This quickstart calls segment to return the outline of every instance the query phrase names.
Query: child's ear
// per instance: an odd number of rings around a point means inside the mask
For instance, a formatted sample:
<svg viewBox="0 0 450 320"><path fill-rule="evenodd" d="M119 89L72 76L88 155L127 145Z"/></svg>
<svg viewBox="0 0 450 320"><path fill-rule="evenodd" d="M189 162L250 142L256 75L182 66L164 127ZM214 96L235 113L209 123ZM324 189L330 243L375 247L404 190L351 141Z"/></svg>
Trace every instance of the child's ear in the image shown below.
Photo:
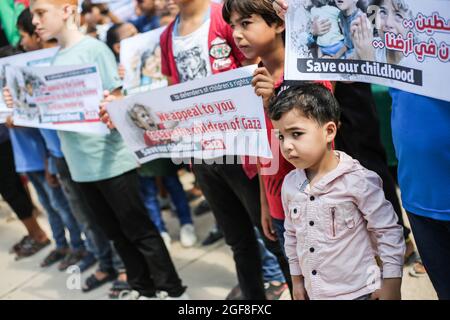
<svg viewBox="0 0 450 320"><path fill-rule="evenodd" d="M285 22L283 21L278 23L277 24L276 28L275 30L277 34L280 34L284 32L285 30Z"/></svg>
<svg viewBox="0 0 450 320"><path fill-rule="evenodd" d="M335 140L335 139L337 132L337 126L335 122L331 121L324 125L324 129L326 137L327 143L330 143Z"/></svg>

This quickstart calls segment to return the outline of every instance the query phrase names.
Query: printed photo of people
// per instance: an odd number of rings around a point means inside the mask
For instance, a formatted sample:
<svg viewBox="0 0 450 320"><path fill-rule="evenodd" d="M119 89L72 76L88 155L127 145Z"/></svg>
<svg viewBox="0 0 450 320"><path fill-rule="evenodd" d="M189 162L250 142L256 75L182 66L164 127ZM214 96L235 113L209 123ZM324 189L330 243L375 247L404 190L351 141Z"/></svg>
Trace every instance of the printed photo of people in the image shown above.
<svg viewBox="0 0 450 320"><path fill-rule="evenodd" d="M151 147L160 145L164 145L172 143L177 143L172 138L168 139L156 139L152 137L152 132L160 130L171 130L178 126L178 122L173 121L164 123L158 122L158 117L152 112L151 108L139 103L134 103L128 110L129 119L133 122L135 126L143 131L143 135L142 136L147 146Z"/></svg>

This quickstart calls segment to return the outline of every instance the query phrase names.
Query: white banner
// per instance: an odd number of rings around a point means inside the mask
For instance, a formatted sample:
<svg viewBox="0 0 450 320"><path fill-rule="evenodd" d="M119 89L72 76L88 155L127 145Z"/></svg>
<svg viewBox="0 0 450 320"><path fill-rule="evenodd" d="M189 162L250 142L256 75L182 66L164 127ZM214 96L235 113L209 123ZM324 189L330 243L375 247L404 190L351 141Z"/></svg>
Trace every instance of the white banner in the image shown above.
<svg viewBox="0 0 450 320"><path fill-rule="evenodd" d="M121 41L120 60L125 69L124 88L124 93L127 95L133 94L167 86L168 84L166 77L161 73L161 59L160 36L166 27L162 27L155 30L149 31Z"/></svg>
<svg viewBox="0 0 450 320"><path fill-rule="evenodd" d="M254 90L251 85L252 75L257 66L249 66L213 76L128 97L122 100L113 102L107 106L108 111L113 122L121 134L125 142L136 156L140 164L158 158L184 159L188 158L211 159L227 155L239 155L258 156L266 158L272 157L268 142L262 99L254 94Z"/></svg>
<svg viewBox="0 0 450 320"><path fill-rule="evenodd" d="M60 48L54 48L39 50L7 57L0 59L0 86L1 90L6 84L6 77L5 72L6 66L10 65L19 66L46 66L50 65L52 59L58 50ZM7 117L12 114L12 109L7 108L3 100L2 89L0 92L0 123L4 123Z"/></svg>
<svg viewBox="0 0 450 320"><path fill-rule="evenodd" d="M109 132L108 128L99 120L99 105L102 98L102 83L96 65L85 65L83 66L24 67L6 66L6 82L14 100L14 124L20 126L42 128L66 131L105 134Z"/></svg>
<svg viewBox="0 0 450 320"><path fill-rule="evenodd" d="M286 21L286 53L285 76L286 80L309 80L360 81L384 85L435 98L450 101L450 90L448 90L448 77L450 70L450 0L416 0L320 1L290 0Z"/></svg>

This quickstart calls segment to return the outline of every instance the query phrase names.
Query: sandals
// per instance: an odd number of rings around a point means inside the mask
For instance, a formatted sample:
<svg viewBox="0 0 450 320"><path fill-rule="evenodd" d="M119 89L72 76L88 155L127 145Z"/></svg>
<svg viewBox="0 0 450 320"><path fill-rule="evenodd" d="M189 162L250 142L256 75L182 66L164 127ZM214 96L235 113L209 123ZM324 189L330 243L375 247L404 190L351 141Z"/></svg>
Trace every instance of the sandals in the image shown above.
<svg viewBox="0 0 450 320"><path fill-rule="evenodd" d="M67 254L67 250L61 249L54 249L56 250L52 250L48 256L44 259L40 265L42 268L51 266L52 265L59 261L63 260L66 256Z"/></svg>
<svg viewBox="0 0 450 320"><path fill-rule="evenodd" d="M10 254L14 254L18 252L31 238L28 234L27 236L25 236L17 243L13 245L9 251Z"/></svg>
<svg viewBox="0 0 450 320"><path fill-rule="evenodd" d="M82 288L82 292L86 293L95 289L103 285L104 284L113 280L117 277L117 273L109 273L106 277L101 280L97 279L94 273L86 279L85 283Z"/></svg>
<svg viewBox="0 0 450 320"><path fill-rule="evenodd" d="M112 299L118 299L122 292L128 291L132 290L131 286L125 281L118 280L114 281L112 286L109 292L109 298Z"/></svg>
<svg viewBox="0 0 450 320"><path fill-rule="evenodd" d="M30 239L24 241L21 245L17 247L16 255L15 260L19 260L23 258L29 257L35 254L46 247L51 244L51 242L48 238L46 241L42 242L38 242L32 238L28 238Z"/></svg>

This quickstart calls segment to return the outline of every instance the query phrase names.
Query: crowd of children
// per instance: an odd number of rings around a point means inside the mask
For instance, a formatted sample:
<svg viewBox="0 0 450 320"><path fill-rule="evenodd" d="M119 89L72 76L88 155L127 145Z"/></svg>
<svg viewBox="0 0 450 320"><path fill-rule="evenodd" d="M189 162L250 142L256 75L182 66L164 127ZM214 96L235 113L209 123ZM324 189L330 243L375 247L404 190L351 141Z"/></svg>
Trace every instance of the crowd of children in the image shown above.
<svg viewBox="0 0 450 320"><path fill-rule="evenodd" d="M288 2L281 0L159 0L113 1L109 6L101 1L55 0L30 0L20 4L7 0L10 12L17 12L13 30L11 22L0 15L2 40L1 58L22 52L59 46L52 66L94 64L98 66L105 95L98 111L112 133L103 136L81 133L17 127L12 117L0 129L0 193L29 233L10 249L20 259L31 256L53 243L35 218L36 208L27 191L27 180L32 184L48 218L55 247L40 265L46 267L57 263L60 271L77 264L82 272L98 262L98 269L86 279L82 290L86 292L114 280L109 297L125 299L189 299L188 291L180 278L170 255L171 239L161 214L165 198L180 222L180 242L185 247L192 247L198 242L189 203L194 198L205 196L198 213L211 210L217 223L206 244L223 237L233 253L238 283L226 299L279 299L282 295L298 299L399 299L404 265L412 262L414 275L428 274L440 299L450 299L450 277L446 271L450 261L450 136L446 126L450 121L450 105L446 102L392 89L392 131L398 161L398 177L402 200L398 199L396 182L388 167L371 86L363 83L300 82L284 83L285 35L284 17ZM274 159L258 159L257 165L237 156L220 158L215 162L202 162L183 167L175 164L169 159L158 159L139 166L110 119L105 106L112 101L122 99L123 66L119 65L120 42L139 33L166 26L160 38L160 72L171 86L252 64L258 64L252 83L256 95L262 97L268 138ZM308 32L320 55L337 58L364 55L354 34L355 28L364 28L362 5L367 7L367 1L344 0L340 1L306 1L315 17ZM179 179L180 171L192 171L196 181L193 190L185 191ZM404 223L402 206L406 210L421 259L417 259L410 229ZM4 87L3 96L6 105L13 105L9 87ZM386 0L395 10L404 0ZM218 44L225 50L213 51Z"/></svg>

